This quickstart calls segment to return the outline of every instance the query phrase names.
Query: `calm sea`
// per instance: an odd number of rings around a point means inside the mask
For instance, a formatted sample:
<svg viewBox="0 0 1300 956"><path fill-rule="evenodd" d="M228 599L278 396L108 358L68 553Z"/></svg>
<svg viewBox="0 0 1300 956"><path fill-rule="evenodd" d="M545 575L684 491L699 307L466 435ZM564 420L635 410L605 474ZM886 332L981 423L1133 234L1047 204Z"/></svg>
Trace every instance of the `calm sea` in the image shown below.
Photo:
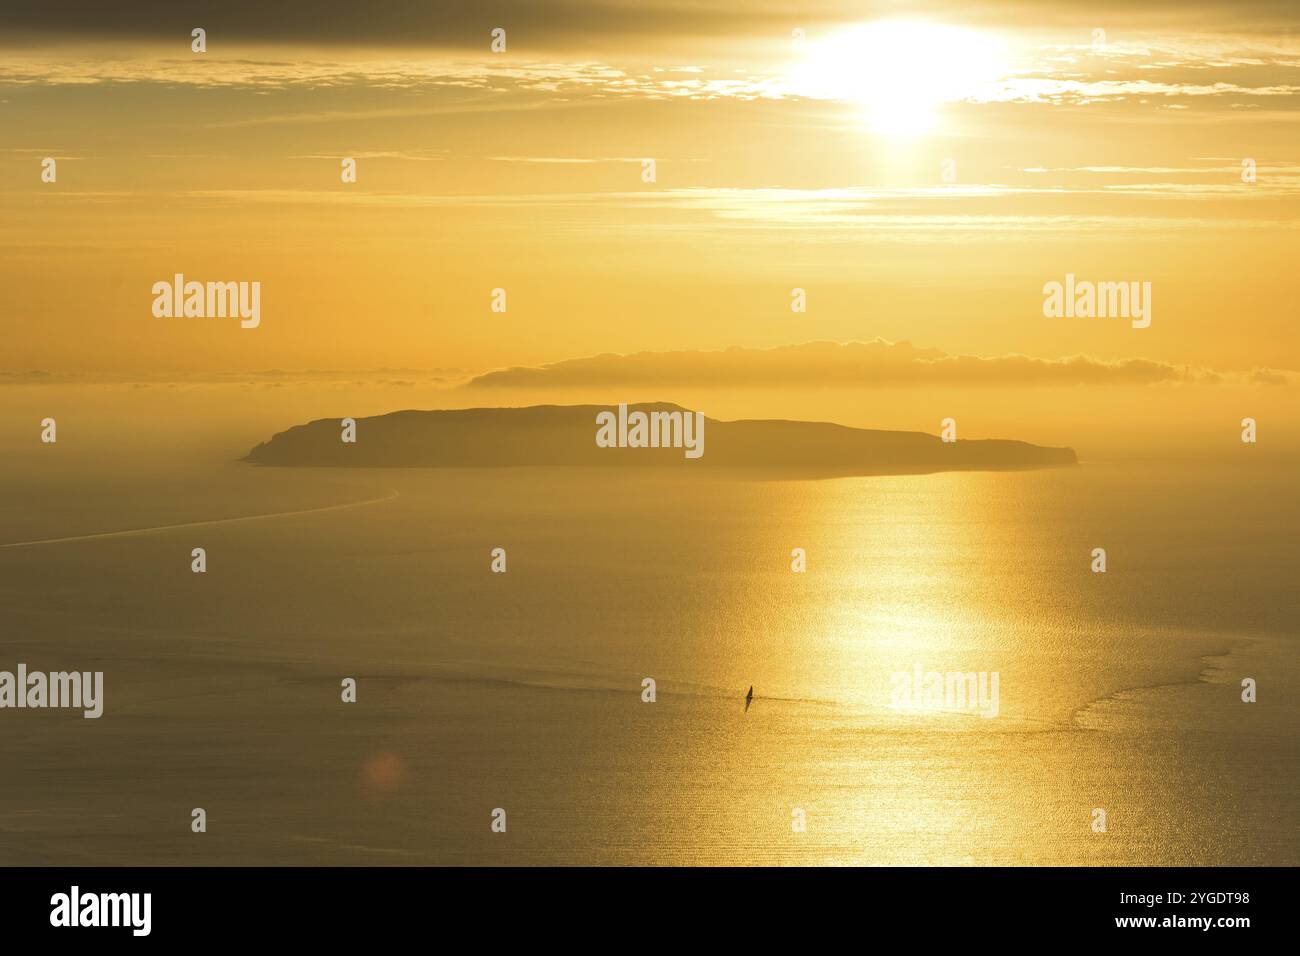
<svg viewBox="0 0 1300 956"><path fill-rule="evenodd" d="M653 472L618 474L577 470L337 471L259 469L236 464L108 474L7 475L1 480L0 543L69 537L77 540L0 549L0 668L104 670L106 714L96 722L69 711L0 710L0 863L521 864L537 863L778 864L1299 864L1300 755L1295 718L1299 509L1292 472L1266 467L1130 463L1041 471L798 481ZM891 707L895 673L998 673L998 713ZM1242 678L1257 680L1258 703L1242 703ZM207 549L207 573L190 572L194 547ZM191 833L191 810L206 810L207 833ZM492 549L505 548L507 573L491 573ZM357 680L357 703L341 702L341 681ZM1091 572L1093 548L1106 549L1107 573ZM82 535L169 526L148 533L86 538ZM506 833L490 831L495 809L505 810ZM791 571L794 548L805 550L806 572Z"/></svg>

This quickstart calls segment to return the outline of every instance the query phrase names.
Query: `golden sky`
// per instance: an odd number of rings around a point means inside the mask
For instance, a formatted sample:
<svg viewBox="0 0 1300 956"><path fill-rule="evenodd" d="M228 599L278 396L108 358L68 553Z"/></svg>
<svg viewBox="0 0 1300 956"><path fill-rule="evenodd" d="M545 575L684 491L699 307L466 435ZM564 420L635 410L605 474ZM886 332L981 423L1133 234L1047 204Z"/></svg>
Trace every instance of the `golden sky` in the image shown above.
<svg viewBox="0 0 1300 956"><path fill-rule="evenodd" d="M1300 177L1300 12L1288 3L641 3L590 0L550 4L229 4L109 13L87 2L75 17L13 7L0 14L0 280L5 288L3 377L186 378L282 370L451 370L450 377L607 356L564 368L565 384L614 381L664 357L621 361L611 354L676 351L659 381L817 383L828 375L876 381L884 361L913 362L904 377L953 384L1236 382L1290 392L1300 361L1296 231ZM1086 280L1151 282L1153 323L1043 317L1043 285L1069 273ZM259 328L221 319L153 317L151 286L180 272L188 279L262 283ZM875 348L800 350L803 342L877 342ZM357 183L341 182L342 158L357 160ZM206 29L207 52L191 52L191 28ZM508 312L490 311L494 288L507 290ZM807 312L791 312L791 289L806 290ZM57 181L41 182L43 158L56 158ZM489 49L496 27L506 30L506 52ZM655 182L643 181L643 160L655 160ZM730 358L690 353L741 347Z"/></svg>

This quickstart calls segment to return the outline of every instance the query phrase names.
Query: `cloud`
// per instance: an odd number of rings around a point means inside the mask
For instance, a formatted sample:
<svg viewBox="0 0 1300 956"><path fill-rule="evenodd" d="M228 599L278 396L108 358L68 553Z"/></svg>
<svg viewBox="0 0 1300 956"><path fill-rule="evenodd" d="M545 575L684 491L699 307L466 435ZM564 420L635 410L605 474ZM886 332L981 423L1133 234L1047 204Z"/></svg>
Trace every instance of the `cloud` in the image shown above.
<svg viewBox="0 0 1300 956"><path fill-rule="evenodd" d="M777 0L703 0L690 3L669 0L494 0L489 5L461 0L384 0L381 15L355 0L223 0L219 5L172 0L167 3L106 3L101 0L60 0L58 4L16 3L0 5L0 34L27 35L52 34L115 39L175 37L188 48L191 28L201 26L208 32L210 48L220 42L277 42L303 40L315 43L488 47L491 29L502 26L522 44L589 41L595 38L707 33L722 36L734 31L737 16L787 32L788 8ZM843 19L849 16L834 0L814 0L803 13L807 19Z"/></svg>
<svg viewBox="0 0 1300 956"><path fill-rule="evenodd" d="M729 42L706 46L707 61L693 62L697 49L680 38L625 47L617 43L628 35L614 31L596 44L583 44L584 30L577 26L552 48L526 36L506 55L488 53L488 19L471 15L473 42L463 44L446 31L435 31L422 43L419 31L405 33L402 44L366 43L362 30L333 45L311 31L312 17L304 12L297 32L210 32L212 53L197 56L188 51L189 28L169 30L170 43L148 37L127 47L93 31L79 41L54 43L38 39L6 52L0 65L0 83L21 86L91 86L99 84L145 84L257 90L264 93L331 89L387 98L398 90L496 95L460 105L459 109L496 108L501 94L558 100L831 101L854 104L861 85L816 68L817 52L801 57L791 53L788 24L778 25L751 6L729 16ZM1064 45L1020 27L1006 33L1010 52L994 73L972 87L957 83L942 100L975 106L993 104L1049 105L1072 108L1155 102L1167 107L1223 112L1270 107L1286 112L1300 95L1300 46L1265 36L1153 36L1141 43L1112 43L1099 52L1085 43ZM684 30L683 9L662 18L675 29ZM811 34L821 42L835 39L835 25ZM618 3L619 15L640 15ZM705 43L701 35L685 32L684 37ZM568 10L602 4L566 4Z"/></svg>
<svg viewBox="0 0 1300 956"><path fill-rule="evenodd" d="M351 89L383 94L396 90L436 91L453 87L473 91L554 93L585 88L605 94L653 91L669 81L644 81L608 64L586 60L557 62L517 56L507 61L425 53L408 55L403 51L378 59L363 51L324 60L316 49L288 48L264 54L251 47L226 58L176 54L153 46L124 53L96 46L9 52L0 66L0 82L17 85L82 86L102 84L152 84L214 88L248 88L282 91L294 89Z"/></svg>
<svg viewBox="0 0 1300 956"><path fill-rule="evenodd" d="M247 386L277 387L316 384L356 387L410 386L447 387L464 381L468 372L453 368L418 369L386 367L368 370L327 369L232 371L219 371L184 373L162 372L53 372L42 370L0 370L0 385L102 385L129 386L134 388L190 386L199 387Z"/></svg>
<svg viewBox="0 0 1300 956"><path fill-rule="evenodd" d="M43 382L51 379L51 373L44 370L0 370L0 384L29 384L35 382Z"/></svg>
<svg viewBox="0 0 1300 956"><path fill-rule="evenodd" d="M211 41L281 42L292 37L318 43L435 44L486 47L489 30L502 25L525 43L590 43L598 39L685 36L734 37L740 20L757 30L788 35L794 9L798 24L815 30L867 19L883 5L846 4L841 0L805 0L792 8L788 0L604 0L494 0L490 3L467 3L462 0L384 0L381 16L355 0L223 0L219 3L170 0L166 3L108 3L103 0L61 0L57 3L0 3L0 33L22 37L36 34L95 37L125 41L137 38L179 37L187 45L191 28L203 25ZM924 14L936 19L998 25L1021 23L1028 18L1054 27L1167 23L1189 32L1212 25L1226 30L1268 33L1295 22L1294 0L1181 0L1176 5L1150 0L1058 0L1045 9L1040 0L991 0L974 6L965 0L933 0L921 6ZM909 5L885 4L884 11Z"/></svg>
<svg viewBox="0 0 1300 956"><path fill-rule="evenodd" d="M1218 231L1300 228L1300 223L1287 207L1270 201L1300 195L1300 180L1265 173L1257 184L1243 185L1167 183L1021 186L999 184L922 187L858 187L821 189L684 187L634 191L515 193L432 193L296 188L182 190L159 195L159 201L236 205L340 205L413 208L547 208L566 211L592 236L645 238L650 228L647 217L670 210L686 217L675 224L656 224L657 235L678 234L696 239L705 230L742 239L752 236L755 225L777 227L804 240L836 243L893 241L909 237L958 242L976 234L989 240L1017 242L1028 232L1075 237L1086 231L1110 236L1200 229ZM1140 214L1120 205L1123 196L1163 195L1186 200L1255 201L1261 212L1253 217L1193 216L1185 208L1143 209ZM1051 195L1074 204L1013 212L998 206L1021 196ZM138 201L138 193L126 190L92 198ZM520 219L516 228L533 229L531 222ZM617 209L622 217L607 217ZM82 194L62 193L70 199Z"/></svg>
<svg viewBox="0 0 1300 956"><path fill-rule="evenodd" d="M360 160L387 159L411 162L437 162L444 161L450 156L450 150L444 148L428 150L407 150L393 149L352 151L345 154L350 158ZM331 154L319 153L294 155L288 158L307 160L322 160L337 163L344 154L340 152Z"/></svg>
<svg viewBox="0 0 1300 956"><path fill-rule="evenodd" d="M643 158L637 157L555 157L533 156L507 156L497 155L484 157L488 161L548 165L589 165L613 163L626 163L639 164L643 162Z"/></svg>
<svg viewBox="0 0 1300 956"><path fill-rule="evenodd" d="M1049 359L1017 354L981 357L877 339L867 342L811 342L764 349L736 347L720 350L690 350L596 355L532 367L514 367L475 374L456 368L317 369L176 373L58 373L42 370L0 370L0 385L59 384L157 386L218 386L334 384L355 387L384 386L486 389L497 388L558 389L657 386L721 387L918 386L1133 386L1199 384L1231 384L1285 386L1300 384L1300 371L1261 367L1241 372L1179 365L1141 358L1107 360L1081 355Z"/></svg>
<svg viewBox="0 0 1300 956"><path fill-rule="evenodd" d="M971 386L1212 384L1231 381L1259 384L1296 384L1296 372L1259 368L1246 375L1136 358L1109 361L1081 355L1051 359L1012 354L990 357L956 354L878 339L870 342L816 342L765 349L733 348L722 351L643 352L628 355L605 354L534 367L517 367L480 374L467 384L474 388L543 388L666 386L720 387L839 386Z"/></svg>

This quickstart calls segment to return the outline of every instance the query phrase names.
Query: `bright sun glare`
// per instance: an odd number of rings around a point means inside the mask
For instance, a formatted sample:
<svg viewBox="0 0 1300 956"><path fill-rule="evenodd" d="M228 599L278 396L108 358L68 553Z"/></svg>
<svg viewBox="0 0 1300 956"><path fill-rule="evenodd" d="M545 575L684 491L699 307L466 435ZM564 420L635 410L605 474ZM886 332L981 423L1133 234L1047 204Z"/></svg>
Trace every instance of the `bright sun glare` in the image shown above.
<svg viewBox="0 0 1300 956"><path fill-rule="evenodd" d="M865 122L874 130L890 137L909 137L933 129L938 105L976 96L1007 73L1003 45L992 35L971 29L912 21L892 21L865 24L844 30L820 41L813 41L789 75L789 89L796 95L860 104Z"/></svg>

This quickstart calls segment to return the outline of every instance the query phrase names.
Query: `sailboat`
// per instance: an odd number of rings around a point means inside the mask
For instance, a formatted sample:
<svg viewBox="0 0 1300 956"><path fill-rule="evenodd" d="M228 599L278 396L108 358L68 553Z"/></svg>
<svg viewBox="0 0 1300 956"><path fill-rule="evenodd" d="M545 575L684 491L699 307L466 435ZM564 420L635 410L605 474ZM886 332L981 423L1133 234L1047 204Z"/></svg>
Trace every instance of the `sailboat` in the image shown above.
<svg viewBox="0 0 1300 956"><path fill-rule="evenodd" d="M752 702L754 694L754 690L752 684L745 699L745 712L747 713L750 706Z"/></svg>

